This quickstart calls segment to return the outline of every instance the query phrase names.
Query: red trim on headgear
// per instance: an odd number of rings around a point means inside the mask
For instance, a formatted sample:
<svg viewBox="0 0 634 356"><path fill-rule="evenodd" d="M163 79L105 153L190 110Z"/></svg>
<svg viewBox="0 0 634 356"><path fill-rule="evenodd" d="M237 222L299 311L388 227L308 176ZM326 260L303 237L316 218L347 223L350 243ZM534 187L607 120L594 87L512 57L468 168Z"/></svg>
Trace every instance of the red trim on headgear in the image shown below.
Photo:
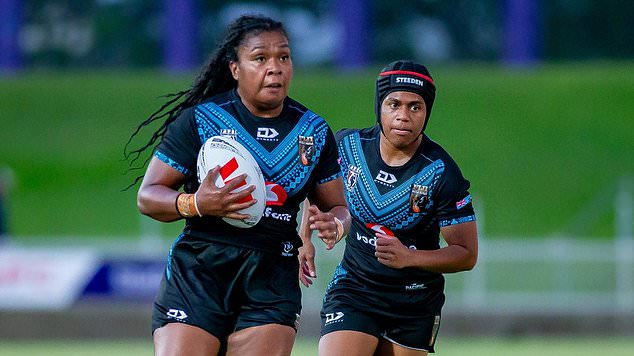
<svg viewBox="0 0 634 356"><path fill-rule="evenodd" d="M414 71L395 70L393 71L388 71L380 73L379 76L398 75L398 74L405 75L411 75L419 77L423 79L424 79L432 84L434 84L434 83L432 78Z"/></svg>

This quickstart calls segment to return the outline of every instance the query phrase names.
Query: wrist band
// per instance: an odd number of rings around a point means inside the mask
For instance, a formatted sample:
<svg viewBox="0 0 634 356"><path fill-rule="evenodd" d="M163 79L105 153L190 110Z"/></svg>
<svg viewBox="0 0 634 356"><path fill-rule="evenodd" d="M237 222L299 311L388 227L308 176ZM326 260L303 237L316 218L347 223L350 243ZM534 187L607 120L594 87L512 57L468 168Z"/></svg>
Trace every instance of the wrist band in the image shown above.
<svg viewBox="0 0 634 356"><path fill-rule="evenodd" d="M197 204L197 193L198 192L194 193L194 198L193 196L195 210L198 216L200 217L204 216L200 213L200 211Z"/></svg>
<svg viewBox="0 0 634 356"><path fill-rule="evenodd" d="M335 243L337 243L343 238L344 234L344 229L343 224L340 219L339 219L336 217L334 217L334 221L336 224L337 231L337 235L335 241Z"/></svg>
<svg viewBox="0 0 634 356"><path fill-rule="evenodd" d="M175 201L175 207L177 212L181 217L185 217L181 212L179 206L179 200L180 196L184 193L179 193L176 200Z"/></svg>
<svg viewBox="0 0 634 356"><path fill-rule="evenodd" d="M180 215L186 218L190 218L194 216L195 204L194 198L194 194L186 194L182 193L177 196L176 204L177 210Z"/></svg>

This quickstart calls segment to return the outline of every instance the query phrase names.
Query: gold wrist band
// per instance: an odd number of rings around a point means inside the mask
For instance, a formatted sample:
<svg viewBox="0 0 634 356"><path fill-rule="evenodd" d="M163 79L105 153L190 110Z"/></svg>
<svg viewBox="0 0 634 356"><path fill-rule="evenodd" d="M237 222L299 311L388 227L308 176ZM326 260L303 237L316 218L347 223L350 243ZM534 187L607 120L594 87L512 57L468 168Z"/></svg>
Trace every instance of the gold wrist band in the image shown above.
<svg viewBox="0 0 634 356"><path fill-rule="evenodd" d="M196 204L194 200L194 194L186 194L182 193L177 196L176 204L177 210L180 215L186 218L192 218L196 213Z"/></svg>

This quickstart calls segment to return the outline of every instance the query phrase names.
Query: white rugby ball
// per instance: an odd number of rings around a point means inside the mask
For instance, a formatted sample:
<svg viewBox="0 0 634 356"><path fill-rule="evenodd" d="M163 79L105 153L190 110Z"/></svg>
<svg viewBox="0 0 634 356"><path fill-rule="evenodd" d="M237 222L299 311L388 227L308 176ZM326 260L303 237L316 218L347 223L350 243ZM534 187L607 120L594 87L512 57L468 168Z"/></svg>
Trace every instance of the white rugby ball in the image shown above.
<svg viewBox="0 0 634 356"><path fill-rule="evenodd" d="M234 139L223 136L213 136L206 141L202 146L199 152L197 160L197 168L198 180L201 184L207 174L210 170L217 166L221 167L220 172L217 177L215 183L216 187L222 187L233 178L246 173L246 184L240 186L233 190L233 192L238 192L245 189L251 185L255 186L255 190L250 195L257 201L254 205L236 212L249 215L251 217L241 220L224 217L223 220L231 225L242 228L248 228L257 224L263 215L266 203L266 189L264 177L259 166L251 154L244 146Z"/></svg>

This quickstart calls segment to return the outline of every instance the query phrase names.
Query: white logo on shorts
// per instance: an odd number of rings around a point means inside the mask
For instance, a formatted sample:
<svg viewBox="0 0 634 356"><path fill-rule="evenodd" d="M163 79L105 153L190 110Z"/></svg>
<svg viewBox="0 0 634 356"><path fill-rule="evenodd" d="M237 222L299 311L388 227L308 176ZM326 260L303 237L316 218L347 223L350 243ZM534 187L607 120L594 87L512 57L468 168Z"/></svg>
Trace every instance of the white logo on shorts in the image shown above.
<svg viewBox="0 0 634 356"><path fill-rule="evenodd" d="M184 311L176 309L168 309L170 310L166 313L168 317L174 318L179 320L183 320L189 316L184 312Z"/></svg>
<svg viewBox="0 0 634 356"><path fill-rule="evenodd" d="M291 242L287 241L286 241L282 243L282 246L283 250L281 255L287 257L292 257L293 255L292 251L294 246L293 245Z"/></svg>
<svg viewBox="0 0 634 356"><path fill-rule="evenodd" d="M327 313L326 316L326 320L324 325L328 325L337 322L341 322L344 315L344 313L342 312L336 312L334 313Z"/></svg>

